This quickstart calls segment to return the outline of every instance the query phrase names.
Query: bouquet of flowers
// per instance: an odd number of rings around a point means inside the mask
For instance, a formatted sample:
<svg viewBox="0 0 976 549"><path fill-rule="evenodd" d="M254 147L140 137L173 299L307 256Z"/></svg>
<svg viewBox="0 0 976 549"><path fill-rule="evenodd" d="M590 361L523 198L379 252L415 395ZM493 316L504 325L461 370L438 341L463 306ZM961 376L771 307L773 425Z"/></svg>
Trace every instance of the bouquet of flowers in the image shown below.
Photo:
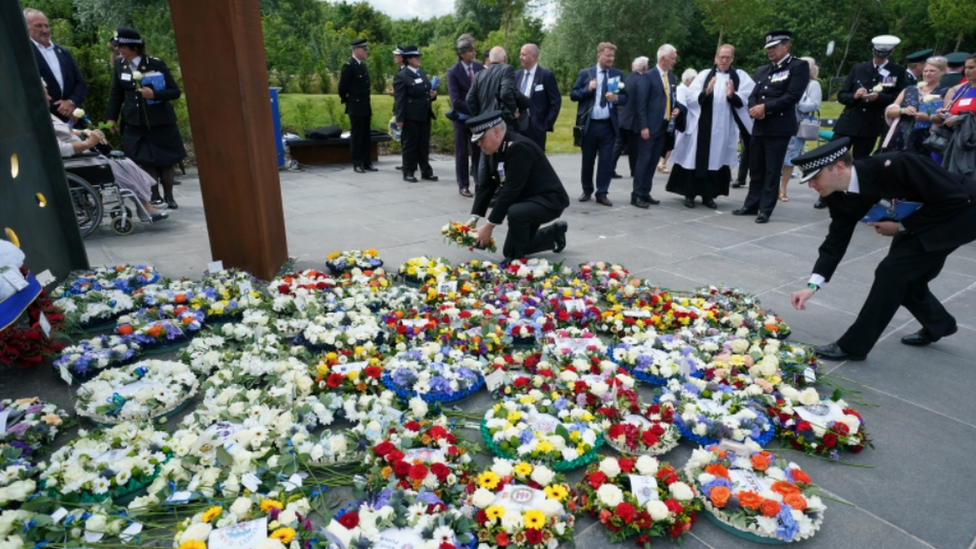
<svg viewBox="0 0 976 549"><path fill-rule="evenodd" d="M283 494L271 495L251 494L239 497L226 509L220 505L213 505L205 511L183 521L177 525L173 549L205 549L217 539L248 540L246 546L264 549L284 549L294 542L303 547L316 537L316 533L308 517L312 509L310 502L304 497L287 497Z"/></svg>
<svg viewBox="0 0 976 549"><path fill-rule="evenodd" d="M59 430L71 426L75 419L55 404L44 401L36 397L13 400L7 399L0 401L0 444L12 446L20 451L22 456L27 457L32 451L44 447L52 442Z"/></svg>
<svg viewBox="0 0 976 549"><path fill-rule="evenodd" d="M764 397L768 404L766 410L775 425L781 441L795 449L811 454L824 455L832 459L839 459L838 449L845 449L857 454L867 446L873 447L866 431L863 419L857 411L851 408L842 400L822 399L814 388L808 387L800 391L785 384L778 387L779 395Z"/></svg>
<svg viewBox="0 0 976 549"><path fill-rule="evenodd" d="M747 395L736 391L729 386L687 377L684 383L674 380L669 381L666 392L659 397L659 402L673 405L681 417L677 422L682 436L700 444L712 444L724 439L740 442L750 439L760 446L767 444L774 435L774 429L762 406Z"/></svg>
<svg viewBox="0 0 976 549"><path fill-rule="evenodd" d="M695 449L684 470L693 484L706 511L722 525L727 525L748 539L770 540L775 539L784 542L799 541L813 536L822 524L825 506L817 495L818 490L809 476L794 463L788 462L775 454L751 447L724 449L720 446L710 446L705 449Z"/></svg>
<svg viewBox="0 0 976 549"><path fill-rule="evenodd" d="M415 348L398 354L386 362L382 378L383 384L404 400L413 396L420 396L425 402L446 402L461 399L477 391L484 383L481 361L458 351L442 353L438 344L428 344L421 348Z"/></svg>
<svg viewBox="0 0 976 549"><path fill-rule="evenodd" d="M675 447L680 437L680 431L674 423L674 411L672 406L655 403L642 408L636 401L636 397L629 406L625 407L619 417L612 421L605 436L607 444L623 454L634 455L658 455L666 453ZM599 409L596 414L602 415Z"/></svg>
<svg viewBox="0 0 976 549"><path fill-rule="evenodd" d="M350 271L355 268L366 271L370 271L378 268L383 265L383 261L378 258L378 251L374 249L361 250L355 249L329 253L326 259L326 266L336 275Z"/></svg>
<svg viewBox="0 0 976 549"><path fill-rule="evenodd" d="M189 367L181 363L155 360L150 360L137 363L124 368L105 370L81 386L77 395L76 409L78 414L103 424L114 424L126 421L143 421L174 413L180 409L196 394L199 382Z"/></svg>
<svg viewBox="0 0 976 549"><path fill-rule="evenodd" d="M701 505L695 498L695 491L684 476L667 463L663 464L651 456L643 455L636 459L608 457L588 467L578 487L582 509L597 518L607 531L611 541L618 542L637 536L636 542L638 546L646 547L651 544L650 536L679 538L687 532L696 520L696 511L701 510Z"/></svg>
<svg viewBox="0 0 976 549"><path fill-rule="evenodd" d="M141 353L142 347L132 336L101 335L94 338L82 341L75 345L65 347L61 352L61 356L53 362L53 366L70 385L72 377L75 381L84 381L92 378L102 370L130 363Z"/></svg>
<svg viewBox="0 0 976 549"><path fill-rule="evenodd" d="M612 349L612 357L614 361L628 369L634 377L652 385L666 385L669 380L684 377L701 377L704 373L705 364L696 356L694 347L688 346L683 346L678 349L668 351L655 347L653 338L649 341L626 337Z"/></svg>
<svg viewBox="0 0 976 549"><path fill-rule="evenodd" d="M420 257L412 258L400 265L398 271L400 276L408 285L419 286L431 278L436 278L447 275L453 270L449 262L443 259L431 259L421 255Z"/></svg>
<svg viewBox="0 0 976 549"><path fill-rule="evenodd" d="M68 296L55 300L54 304L64 313L67 326L76 326L82 330L93 330L113 325L116 318L135 309L135 303L131 295L120 290L97 290L81 294Z"/></svg>
<svg viewBox="0 0 976 549"><path fill-rule="evenodd" d="M477 242L477 230L466 224L450 221L441 229L441 233L447 243L467 248L471 252L474 248L485 249L493 253L497 251L497 247L493 238L487 246L482 247Z"/></svg>

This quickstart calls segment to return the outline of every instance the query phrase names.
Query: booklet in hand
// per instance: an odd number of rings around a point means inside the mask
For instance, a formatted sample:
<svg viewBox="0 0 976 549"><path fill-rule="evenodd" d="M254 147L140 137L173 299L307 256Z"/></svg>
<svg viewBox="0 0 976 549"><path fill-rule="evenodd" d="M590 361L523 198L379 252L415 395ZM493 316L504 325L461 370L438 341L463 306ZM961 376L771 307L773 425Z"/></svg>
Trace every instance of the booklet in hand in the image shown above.
<svg viewBox="0 0 976 549"><path fill-rule="evenodd" d="M921 207L923 203L904 201L891 201L882 199L862 218L861 222L865 223L885 221L893 221L900 222Z"/></svg>

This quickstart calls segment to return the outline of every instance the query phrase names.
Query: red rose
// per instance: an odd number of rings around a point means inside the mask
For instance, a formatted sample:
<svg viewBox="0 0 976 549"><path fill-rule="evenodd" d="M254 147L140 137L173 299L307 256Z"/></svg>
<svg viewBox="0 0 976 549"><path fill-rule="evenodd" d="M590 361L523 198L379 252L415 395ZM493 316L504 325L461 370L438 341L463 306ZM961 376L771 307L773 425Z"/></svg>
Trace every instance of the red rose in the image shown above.
<svg viewBox="0 0 976 549"><path fill-rule="evenodd" d="M541 543L542 539L542 534L540 530L536 529L526 529L525 533L526 535L526 541L530 544L535 545Z"/></svg>
<svg viewBox="0 0 976 549"><path fill-rule="evenodd" d="M636 514L636 510L630 503L626 502L622 502L618 504L615 510L615 514L623 520L625 524L630 524L634 519Z"/></svg>
<svg viewBox="0 0 976 549"><path fill-rule="evenodd" d="M395 450L390 451L386 458L390 463L402 460L406 456L403 452L397 449L393 449Z"/></svg>
<svg viewBox="0 0 976 549"><path fill-rule="evenodd" d="M345 378L342 374L334 373L330 374L327 380L327 385L331 388L336 388L340 386L343 382Z"/></svg>
<svg viewBox="0 0 976 549"><path fill-rule="evenodd" d="M618 464L620 468L623 473L631 473L633 469L634 465L634 461L626 458L618 458Z"/></svg>
<svg viewBox="0 0 976 549"><path fill-rule="evenodd" d="M505 547L509 545L510 541L506 532L499 532L495 537L496 544L500 547Z"/></svg>
<svg viewBox="0 0 976 549"><path fill-rule="evenodd" d="M619 438L620 436L624 434L624 429L622 424L615 424L610 427L609 432L609 437L615 440Z"/></svg>
<svg viewBox="0 0 976 549"><path fill-rule="evenodd" d="M440 482L444 482L450 474L450 470L445 464L441 463L435 463L431 465L430 470L437 478Z"/></svg>
<svg viewBox="0 0 976 549"><path fill-rule="evenodd" d="M289 293L290 287L288 284L281 284L277 287L277 291L281 294L285 294L286 295Z"/></svg>
<svg viewBox="0 0 976 549"><path fill-rule="evenodd" d="M384 457L392 451L396 449L394 444L389 441L383 441L374 447L374 452L377 456Z"/></svg>
<svg viewBox="0 0 976 549"><path fill-rule="evenodd" d="M348 529L351 530L357 527L359 523L359 518L358 513L354 512L350 512L345 514L338 518L338 522Z"/></svg>
<svg viewBox="0 0 976 549"><path fill-rule="evenodd" d="M846 424L838 422L832 426L832 430L838 434L838 436L846 436L850 433L850 429Z"/></svg>
<svg viewBox="0 0 976 549"><path fill-rule="evenodd" d="M457 447L455 446L449 446L447 450L447 454L452 456L454 455L458 455L459 452Z"/></svg>
<svg viewBox="0 0 976 549"><path fill-rule="evenodd" d="M428 473L427 467L423 464L418 464L410 466L409 471L409 476L412 480L421 481L425 479Z"/></svg>
<svg viewBox="0 0 976 549"><path fill-rule="evenodd" d="M427 506L427 514L430 515L441 513L447 510L446 505L442 502L438 502Z"/></svg>
<svg viewBox="0 0 976 549"><path fill-rule="evenodd" d="M456 549L456 546L450 543L446 542L442 542L439 546L438 549Z"/></svg>
<svg viewBox="0 0 976 549"><path fill-rule="evenodd" d="M400 460L393 463L393 469L394 473L398 478L402 478L406 477L409 473L411 468L409 464L404 461Z"/></svg>
<svg viewBox="0 0 976 549"><path fill-rule="evenodd" d="M824 446L828 448L834 448L837 443L837 436L834 434L829 432L824 434L823 439Z"/></svg>
<svg viewBox="0 0 976 549"><path fill-rule="evenodd" d="M802 432L811 431L812 427L810 423L802 420L797 423L797 431Z"/></svg>
<svg viewBox="0 0 976 549"><path fill-rule="evenodd" d="M603 473L599 471L595 471L590 477L588 482L594 490L598 489L607 481L607 476Z"/></svg>

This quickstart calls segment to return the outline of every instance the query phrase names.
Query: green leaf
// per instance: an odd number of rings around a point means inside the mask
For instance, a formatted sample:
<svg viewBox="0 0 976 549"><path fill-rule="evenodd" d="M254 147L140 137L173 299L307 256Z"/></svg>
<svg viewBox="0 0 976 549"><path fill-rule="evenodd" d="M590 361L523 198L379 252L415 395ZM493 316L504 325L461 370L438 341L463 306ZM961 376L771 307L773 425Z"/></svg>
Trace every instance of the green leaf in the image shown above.
<svg viewBox="0 0 976 549"><path fill-rule="evenodd" d="M564 439L567 443L567 444L571 443L569 433L563 424L558 424L555 430L555 434L560 437Z"/></svg>
<svg viewBox="0 0 976 549"><path fill-rule="evenodd" d="M836 401L837 401L843 398L844 393L843 389L839 388L836 388L832 394L831 396L831 400Z"/></svg>
<svg viewBox="0 0 976 549"><path fill-rule="evenodd" d="M225 467L230 467L234 464L234 460L232 456L225 450L223 446L218 446L216 454L217 460L219 464Z"/></svg>

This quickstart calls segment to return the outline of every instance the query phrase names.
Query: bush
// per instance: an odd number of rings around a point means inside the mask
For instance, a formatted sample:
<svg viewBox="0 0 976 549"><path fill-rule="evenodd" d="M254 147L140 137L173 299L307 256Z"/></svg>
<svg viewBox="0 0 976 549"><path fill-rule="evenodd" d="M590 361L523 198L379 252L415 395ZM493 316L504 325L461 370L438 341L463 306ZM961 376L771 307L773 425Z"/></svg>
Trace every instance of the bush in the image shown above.
<svg viewBox="0 0 976 549"><path fill-rule="evenodd" d="M289 125L295 125L299 134L304 140L306 130L314 128L314 103L307 99L300 102L295 105L295 116L293 120L289 120Z"/></svg>
<svg viewBox="0 0 976 549"><path fill-rule="evenodd" d="M454 147L453 124L441 114L441 104L434 102L432 106L435 117L431 122L431 141L432 149L443 154L454 154Z"/></svg>
<svg viewBox="0 0 976 549"><path fill-rule="evenodd" d="M351 129L351 123L348 117L344 112L344 108L335 97L327 97L325 101L326 112L332 124L340 127L343 131L347 131Z"/></svg>

